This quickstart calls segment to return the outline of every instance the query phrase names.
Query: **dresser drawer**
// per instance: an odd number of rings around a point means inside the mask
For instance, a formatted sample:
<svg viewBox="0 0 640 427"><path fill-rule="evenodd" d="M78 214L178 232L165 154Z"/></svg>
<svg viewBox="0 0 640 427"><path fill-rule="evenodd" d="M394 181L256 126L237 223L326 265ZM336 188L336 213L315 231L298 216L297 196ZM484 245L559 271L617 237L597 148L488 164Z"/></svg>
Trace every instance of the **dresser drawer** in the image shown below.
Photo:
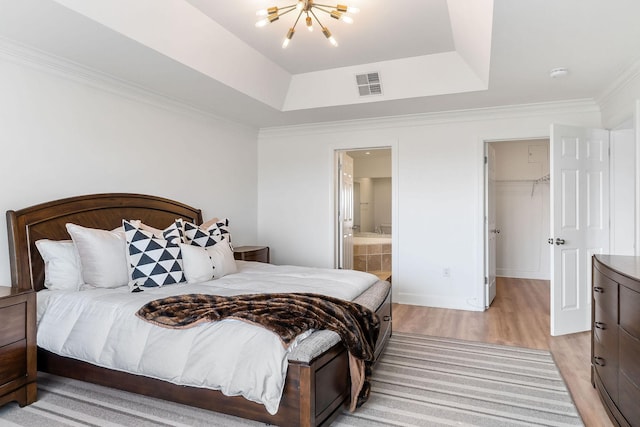
<svg viewBox="0 0 640 427"><path fill-rule="evenodd" d="M16 304L7 306L0 308L0 347L7 345L26 338L26 302Z"/></svg>
<svg viewBox="0 0 640 427"><path fill-rule="evenodd" d="M604 275L598 268L594 268L593 275L593 294L596 306L601 308L605 313L617 321L618 303L618 284L614 281Z"/></svg>
<svg viewBox="0 0 640 427"><path fill-rule="evenodd" d="M620 317L619 322L621 327L630 334L640 340L640 294L623 286L620 286Z"/></svg>
<svg viewBox="0 0 640 427"><path fill-rule="evenodd" d="M631 336L623 330L620 330L619 335L619 368L621 372L628 377L628 379L638 387L640 387L640 364L637 362L640 361L640 339Z"/></svg>
<svg viewBox="0 0 640 427"><path fill-rule="evenodd" d="M611 339L612 336L617 336L617 332L618 326L615 317L608 314L599 306L596 304L594 309L593 332L597 338L605 347L610 348L615 345L617 349L617 342Z"/></svg>
<svg viewBox="0 0 640 427"><path fill-rule="evenodd" d="M636 426L640 425L640 388L634 384L621 372L620 374L619 387L618 409L620 410L625 418L631 426Z"/></svg>
<svg viewBox="0 0 640 427"><path fill-rule="evenodd" d="M614 348L606 347L594 337L593 344L593 358L592 362L595 370L610 396L615 401L617 400L618 382L618 349L617 344Z"/></svg>
<svg viewBox="0 0 640 427"><path fill-rule="evenodd" d="M26 355L27 349L26 340L22 340L5 346L0 347L0 386L13 380L27 375L27 359Z"/></svg>

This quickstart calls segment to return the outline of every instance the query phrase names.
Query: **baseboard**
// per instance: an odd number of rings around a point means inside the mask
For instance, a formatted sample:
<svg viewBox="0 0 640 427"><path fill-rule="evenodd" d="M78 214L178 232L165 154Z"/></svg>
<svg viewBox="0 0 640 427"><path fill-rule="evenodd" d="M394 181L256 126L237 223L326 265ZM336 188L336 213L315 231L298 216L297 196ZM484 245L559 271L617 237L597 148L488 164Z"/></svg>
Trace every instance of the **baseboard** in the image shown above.
<svg viewBox="0 0 640 427"><path fill-rule="evenodd" d="M525 279L546 280L550 280L550 277L548 275L541 272L522 271L502 270L496 270L496 277L512 278Z"/></svg>

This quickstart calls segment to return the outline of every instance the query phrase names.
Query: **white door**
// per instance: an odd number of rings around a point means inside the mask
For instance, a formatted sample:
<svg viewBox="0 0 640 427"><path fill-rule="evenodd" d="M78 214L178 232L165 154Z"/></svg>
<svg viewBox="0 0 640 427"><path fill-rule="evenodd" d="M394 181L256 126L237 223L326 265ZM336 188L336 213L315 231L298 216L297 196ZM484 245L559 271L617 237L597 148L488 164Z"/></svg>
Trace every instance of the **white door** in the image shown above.
<svg viewBox="0 0 640 427"><path fill-rule="evenodd" d="M354 210L353 159L344 152L338 152L338 186L339 190L338 201L338 268L345 269L353 269L353 214Z"/></svg>
<svg viewBox="0 0 640 427"><path fill-rule="evenodd" d="M589 129L560 125L551 125L551 220L550 224L551 234L549 242L553 246L551 257L551 335L560 335L584 331L591 329L591 258L593 254L607 252L609 241L609 133L600 129Z"/></svg>
<svg viewBox="0 0 640 427"><path fill-rule="evenodd" d="M486 291L485 300L485 304L488 309L496 295L496 238L500 231L496 226L495 175L495 148L489 144L486 144L485 169L485 245L486 243L485 252L486 256L485 263L485 287Z"/></svg>

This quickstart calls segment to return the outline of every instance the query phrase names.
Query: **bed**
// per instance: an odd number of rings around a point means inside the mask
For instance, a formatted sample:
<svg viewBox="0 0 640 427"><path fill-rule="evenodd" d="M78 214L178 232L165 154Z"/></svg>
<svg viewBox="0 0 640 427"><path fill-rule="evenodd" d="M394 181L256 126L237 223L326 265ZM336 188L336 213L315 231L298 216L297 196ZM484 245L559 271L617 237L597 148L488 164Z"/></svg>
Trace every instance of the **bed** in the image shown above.
<svg viewBox="0 0 640 427"><path fill-rule="evenodd" d="M301 342L294 355L289 356L284 388L277 412L271 415L262 405L239 396L227 396L218 390L180 385L154 378L106 368L38 348L38 369L42 371L220 412L275 425L300 426L328 425L350 399L348 355L344 345L325 331L317 331ZM71 223L98 229L112 229L122 225L122 218L135 218L153 227L162 227L180 217L199 225L203 222L201 210L168 199L138 194L111 193L75 197L54 201L15 211L7 211L12 286L19 289L40 291L44 289L44 264L34 243L41 239L61 240L70 239L64 224ZM380 334L375 349L376 360L383 350L391 332L391 304L389 283L378 282L354 300L375 310L380 320Z"/></svg>

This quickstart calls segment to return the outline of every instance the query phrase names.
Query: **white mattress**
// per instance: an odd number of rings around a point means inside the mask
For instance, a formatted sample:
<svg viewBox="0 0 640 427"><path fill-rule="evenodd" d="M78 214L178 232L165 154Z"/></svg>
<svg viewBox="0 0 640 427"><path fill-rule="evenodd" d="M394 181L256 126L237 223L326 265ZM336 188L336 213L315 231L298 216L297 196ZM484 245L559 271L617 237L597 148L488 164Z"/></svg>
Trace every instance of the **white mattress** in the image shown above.
<svg viewBox="0 0 640 427"><path fill-rule="evenodd" d="M229 319L182 330L173 330L153 325L138 318L135 314L146 302L166 296L193 293L228 295L275 292L308 292L319 293L351 301L378 280L376 276L357 271L307 268L238 261L238 273L216 280L199 284L181 284L131 293L128 287L108 289L86 287L80 292L43 290L38 293L38 346L57 354L89 362L96 365L164 380L177 384L221 390L226 395L241 395L252 401L264 404L269 413L276 414L284 385L289 353L305 335L300 337L287 350L275 334L259 326L236 320Z"/></svg>

